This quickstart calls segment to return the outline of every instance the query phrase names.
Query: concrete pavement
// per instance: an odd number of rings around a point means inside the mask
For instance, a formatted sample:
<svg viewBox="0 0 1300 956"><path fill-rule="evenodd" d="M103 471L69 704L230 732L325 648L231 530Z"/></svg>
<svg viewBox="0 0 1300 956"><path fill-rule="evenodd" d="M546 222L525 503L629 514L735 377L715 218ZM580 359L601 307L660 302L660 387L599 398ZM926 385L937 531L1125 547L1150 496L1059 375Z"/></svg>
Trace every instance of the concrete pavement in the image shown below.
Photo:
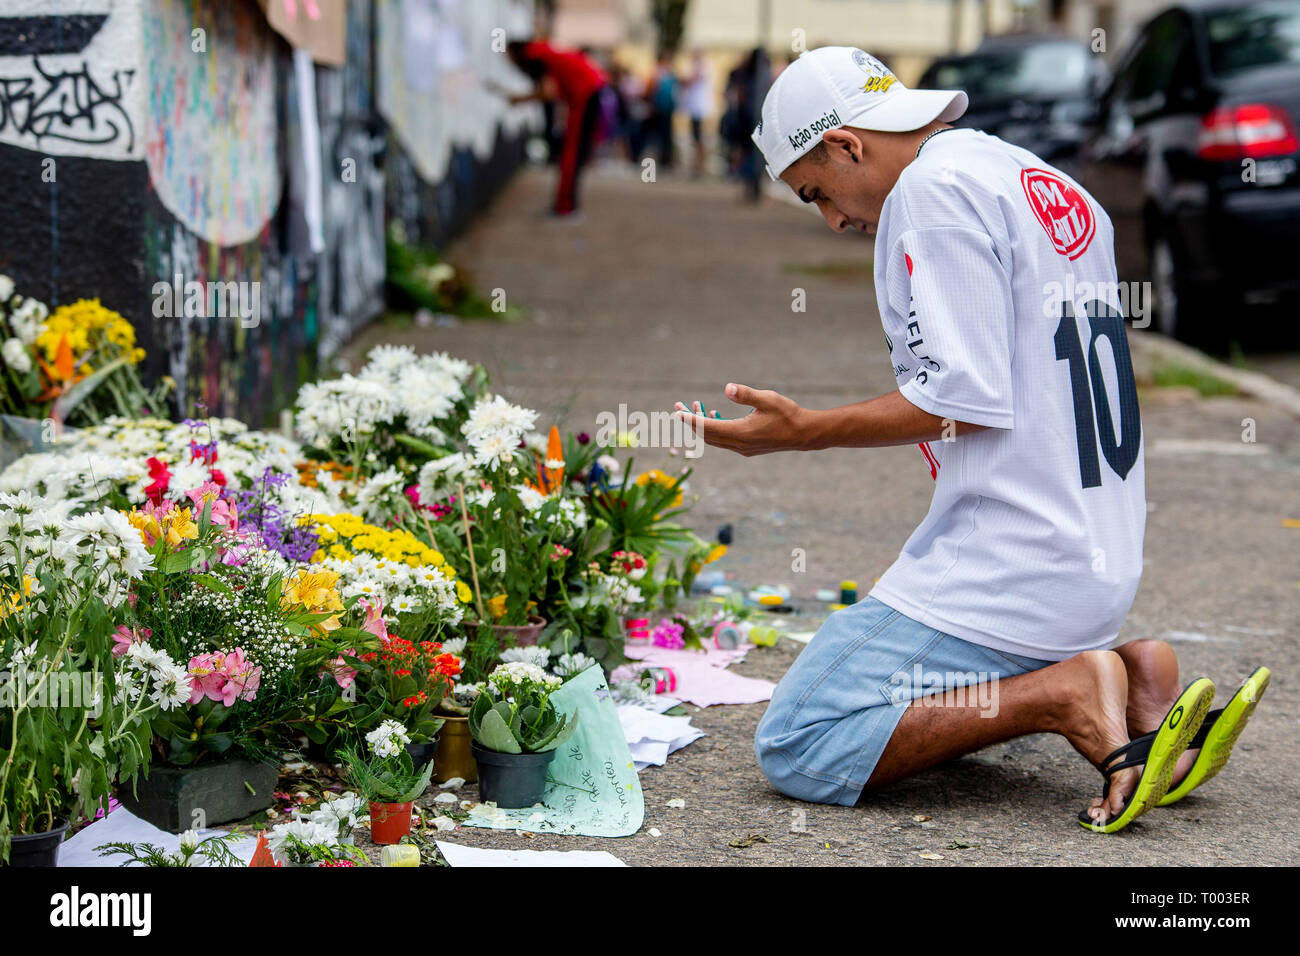
<svg viewBox="0 0 1300 956"><path fill-rule="evenodd" d="M1142 390L1150 505L1144 579L1122 638L1161 637L1175 643L1186 678L1205 673L1218 683L1222 702L1258 662L1273 668L1273 684L1223 774L1175 808L1152 812L1117 837L1094 836L1078 827L1073 817L1099 789L1100 777L1060 738L1040 734L995 747L897 785L853 809L798 804L771 790L755 764L751 736L765 705L688 709L708 736L642 774L648 811L642 832L623 840L533 836L472 830L451 834L452 840L483 847L606 849L630 863L653 865L758 864L1300 864L1295 814L1300 773L1296 672L1300 593L1300 527L1284 527L1284 518L1300 519L1300 421L1255 399L1195 399L1182 390ZM585 184L585 217L575 225L543 216L553 184L547 172L525 171L447 257L470 270L481 292L500 289L529 316L511 324L479 321L429 329L376 324L348 352L354 359L380 341L403 342L484 362L500 392L575 430L594 430L596 414L626 406L649 411L698 398L739 414L720 394L727 380L773 388L810 407L830 407L894 388L870 280L871 242L857 235L836 236L808 210L770 201L757 208L739 202L739 187L674 180L646 183L628 174L596 171ZM747 583L787 584L802 597L851 577L865 589L889 564L927 507L933 485L921 453L910 447L744 458L710 448L696 462L690 486L699 499L689 521L706 538L725 522L735 526L735 544L721 566ZM800 647L784 639L779 647L755 649L737 672L778 680ZM637 453L636 469L683 465L659 449ZM741 849L729 843L755 834L769 840ZM806 571L791 571L797 548L803 550ZM806 312L790 308L802 293Z"/></svg>

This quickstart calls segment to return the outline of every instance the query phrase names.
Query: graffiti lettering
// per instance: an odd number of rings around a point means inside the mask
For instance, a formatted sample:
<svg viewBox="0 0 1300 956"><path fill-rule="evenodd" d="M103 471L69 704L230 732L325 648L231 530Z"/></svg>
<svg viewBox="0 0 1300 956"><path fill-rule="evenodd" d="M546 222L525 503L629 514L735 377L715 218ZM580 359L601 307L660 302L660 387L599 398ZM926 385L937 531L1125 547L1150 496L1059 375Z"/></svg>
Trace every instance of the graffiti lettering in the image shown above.
<svg viewBox="0 0 1300 956"><path fill-rule="evenodd" d="M113 70L111 84L102 85L93 78L85 62L76 70L46 72L37 57L32 58L37 76L0 77L0 135L11 129L19 134L89 145L124 143L128 153L134 146L134 128L123 102L128 87L134 78L134 70Z"/></svg>

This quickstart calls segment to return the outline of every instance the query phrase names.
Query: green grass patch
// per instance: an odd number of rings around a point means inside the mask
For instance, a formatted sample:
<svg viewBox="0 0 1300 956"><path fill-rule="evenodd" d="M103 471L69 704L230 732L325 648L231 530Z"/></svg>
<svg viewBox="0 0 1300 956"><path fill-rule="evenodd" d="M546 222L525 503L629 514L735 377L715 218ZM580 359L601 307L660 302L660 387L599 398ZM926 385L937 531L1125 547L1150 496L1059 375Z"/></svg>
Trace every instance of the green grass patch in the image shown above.
<svg viewBox="0 0 1300 956"><path fill-rule="evenodd" d="M1190 387L1195 389L1201 397L1230 396L1238 394L1236 386L1204 370L1172 361L1167 361L1154 368L1152 375L1153 384L1157 387Z"/></svg>
<svg viewBox="0 0 1300 956"><path fill-rule="evenodd" d="M785 266L785 272L836 279L864 279L871 281L873 277L873 258L868 258L845 261L829 261L817 263L790 263Z"/></svg>

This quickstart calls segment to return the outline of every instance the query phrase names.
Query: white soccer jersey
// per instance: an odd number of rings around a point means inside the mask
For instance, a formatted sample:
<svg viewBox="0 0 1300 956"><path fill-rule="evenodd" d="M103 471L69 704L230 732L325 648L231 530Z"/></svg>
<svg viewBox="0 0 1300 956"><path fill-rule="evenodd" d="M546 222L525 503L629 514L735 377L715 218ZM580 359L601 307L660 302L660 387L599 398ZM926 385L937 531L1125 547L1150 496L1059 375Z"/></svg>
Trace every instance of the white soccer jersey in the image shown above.
<svg viewBox="0 0 1300 956"><path fill-rule="evenodd" d="M1146 507L1140 418L1118 290L1110 219L1080 185L1027 151L975 130L952 130L933 137L903 173L884 203L876 241L875 285L899 390L910 402L942 418L988 426L987 430L921 445L935 488L929 513L870 594L889 606L932 627L995 650L1055 661L1112 643L1131 605L1140 579Z"/></svg>

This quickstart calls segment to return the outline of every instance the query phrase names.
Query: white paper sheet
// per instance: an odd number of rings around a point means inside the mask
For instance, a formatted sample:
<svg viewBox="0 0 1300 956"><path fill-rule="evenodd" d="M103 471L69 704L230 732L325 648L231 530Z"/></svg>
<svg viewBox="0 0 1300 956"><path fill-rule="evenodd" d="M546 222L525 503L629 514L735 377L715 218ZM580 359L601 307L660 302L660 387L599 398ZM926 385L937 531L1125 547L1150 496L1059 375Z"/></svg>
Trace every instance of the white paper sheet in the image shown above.
<svg viewBox="0 0 1300 956"><path fill-rule="evenodd" d="M87 826L61 845L58 863L58 867L94 867L117 866L127 859L123 856L100 857L94 848L109 843L151 843L169 853L179 852L179 835L168 833L133 815L124 807L119 806L109 814ZM250 837L230 844L230 850L244 862L250 860L256 847L256 838ZM200 839L227 832L219 830L208 829L199 831Z"/></svg>
<svg viewBox="0 0 1300 956"><path fill-rule="evenodd" d="M626 867L625 863L606 851L546 851L483 849L438 841L436 845L449 865L453 867Z"/></svg>

